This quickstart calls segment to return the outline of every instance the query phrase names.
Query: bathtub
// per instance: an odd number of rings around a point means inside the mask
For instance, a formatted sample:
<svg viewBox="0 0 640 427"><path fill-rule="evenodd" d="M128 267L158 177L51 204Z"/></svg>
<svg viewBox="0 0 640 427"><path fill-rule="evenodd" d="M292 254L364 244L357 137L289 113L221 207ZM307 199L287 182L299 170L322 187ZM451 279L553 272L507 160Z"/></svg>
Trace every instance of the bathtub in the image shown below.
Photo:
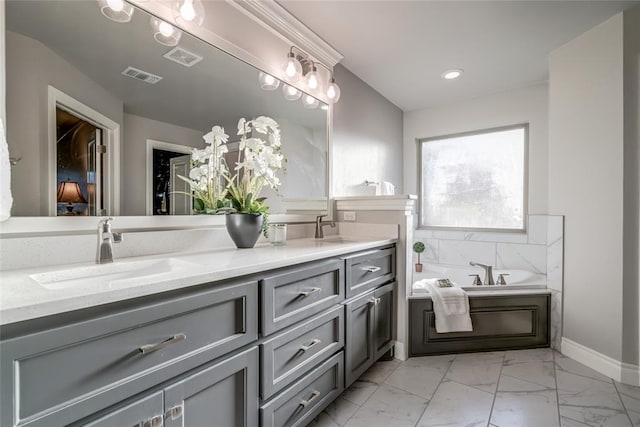
<svg viewBox="0 0 640 427"><path fill-rule="evenodd" d="M504 277L508 285L480 286L476 286L472 285L474 277L469 276L476 274L480 276L481 280L484 280L484 270L480 268L457 266L433 265L427 264L420 273L413 271L413 283L422 279L435 278L448 278L457 286L467 291L507 290L512 289L516 290L525 289L541 289L546 288L546 275L525 270L511 269L513 270L497 269L493 271L494 280L497 280L499 274L510 274ZM414 288L413 293L422 293L427 292L422 288Z"/></svg>

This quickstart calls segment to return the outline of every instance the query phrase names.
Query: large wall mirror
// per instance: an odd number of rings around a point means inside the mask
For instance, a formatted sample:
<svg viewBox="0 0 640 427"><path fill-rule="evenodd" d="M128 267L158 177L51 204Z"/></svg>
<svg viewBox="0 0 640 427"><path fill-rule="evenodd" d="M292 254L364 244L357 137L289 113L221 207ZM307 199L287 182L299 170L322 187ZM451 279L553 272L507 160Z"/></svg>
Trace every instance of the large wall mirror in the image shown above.
<svg viewBox="0 0 640 427"><path fill-rule="evenodd" d="M154 17L136 8L130 22L118 23L103 17L97 1L30 1L8 0L6 4L6 42L7 134L11 156L20 159L12 168L13 216L184 215L191 212L189 200L172 193L181 185L175 181L175 174L188 173L190 149L204 147L202 136L215 125L223 126L234 142L238 118L273 117L281 126L283 152L288 161L280 195L266 194L272 213L300 213L301 206L318 206L328 200L328 107L320 102L307 109L300 100L285 99L282 83L277 90L262 90L256 68L193 36L183 32L177 42L159 33Z"/></svg>

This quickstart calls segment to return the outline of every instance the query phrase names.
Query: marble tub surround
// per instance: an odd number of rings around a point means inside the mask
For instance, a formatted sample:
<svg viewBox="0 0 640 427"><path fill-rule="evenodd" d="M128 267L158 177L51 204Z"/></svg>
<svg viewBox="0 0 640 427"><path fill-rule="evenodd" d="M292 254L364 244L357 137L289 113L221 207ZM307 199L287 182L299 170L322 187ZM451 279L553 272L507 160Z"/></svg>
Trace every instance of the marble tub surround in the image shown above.
<svg viewBox="0 0 640 427"><path fill-rule="evenodd" d="M507 232L448 231L416 229L412 240L424 242L426 248L421 257L425 271L431 265L469 268L469 260L494 266L494 270L526 270L544 276L547 287L552 293L551 327L552 347L560 350L562 331L563 251L564 240L563 216L549 215L528 215L527 228L525 233ZM413 272L414 281L424 277L417 273ZM476 270L482 279L484 274L481 269ZM413 263L417 262L417 255L413 254ZM469 284L473 281L470 276ZM509 284L509 277L505 278Z"/></svg>
<svg viewBox="0 0 640 427"><path fill-rule="evenodd" d="M241 276L361 250L395 242L393 238L372 238L349 236L348 240L330 240L318 241L312 238L290 240L286 245L274 247L268 243L261 243L250 249L225 248L193 253L179 253L122 259L119 263L156 261L177 266L175 271L170 274L148 275L137 277L133 274L124 279L111 282L107 280L87 279L86 285L54 290L45 288L28 276L76 267L94 267L95 262L56 266L4 271L1 273L0 324L6 324L114 302Z"/></svg>
<svg viewBox="0 0 640 427"><path fill-rule="evenodd" d="M402 362L396 360L378 362L336 400L310 425L315 427L358 426L374 427L399 426L423 427L432 426L554 427L601 426L640 426L640 388L617 383L549 348L500 352L458 354L412 358Z"/></svg>

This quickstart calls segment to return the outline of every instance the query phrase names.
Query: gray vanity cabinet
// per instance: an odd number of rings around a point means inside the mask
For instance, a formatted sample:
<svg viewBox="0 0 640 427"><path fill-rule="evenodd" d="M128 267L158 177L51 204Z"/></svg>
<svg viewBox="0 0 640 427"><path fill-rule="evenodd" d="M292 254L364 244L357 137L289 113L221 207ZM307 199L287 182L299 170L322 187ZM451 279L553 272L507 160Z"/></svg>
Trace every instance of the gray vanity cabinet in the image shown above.
<svg viewBox="0 0 640 427"><path fill-rule="evenodd" d="M162 391L158 391L152 394L102 416L99 418L89 422L78 424L87 427L108 427L121 426L144 427L161 427L164 422L164 408L163 395Z"/></svg>
<svg viewBox="0 0 640 427"><path fill-rule="evenodd" d="M165 427L192 427L213 426L254 427L258 425L258 349L255 347L207 368L201 370L169 386L164 389L165 415Z"/></svg>
<svg viewBox="0 0 640 427"><path fill-rule="evenodd" d="M101 315L71 313L55 320L61 325L47 327L38 322L38 329L20 325L21 333L12 332L10 327L2 327L1 364L1 395L16 397L12 400L2 398L0 426L18 425L41 426L65 425L93 414L230 352L255 341L257 337L258 290L256 281L232 282L216 285L209 289L190 292L151 303L147 302L115 304L110 309L103 307L95 308ZM65 316L79 316L82 320L67 321Z"/></svg>
<svg viewBox="0 0 640 427"><path fill-rule="evenodd" d="M393 310L393 297L395 281L377 289L370 291L350 300L345 303L346 314L345 387L349 386L384 354L393 346L394 315Z"/></svg>

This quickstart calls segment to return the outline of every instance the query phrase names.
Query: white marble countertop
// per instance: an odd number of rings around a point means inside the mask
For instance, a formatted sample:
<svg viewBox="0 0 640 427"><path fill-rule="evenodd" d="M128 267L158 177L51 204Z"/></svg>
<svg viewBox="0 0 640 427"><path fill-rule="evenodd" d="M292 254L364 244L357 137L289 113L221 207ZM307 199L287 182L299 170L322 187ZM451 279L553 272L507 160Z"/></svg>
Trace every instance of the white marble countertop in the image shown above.
<svg viewBox="0 0 640 427"><path fill-rule="evenodd" d="M546 288L513 289L501 289L494 287L495 288L484 290L479 290L467 291L467 295L471 298L476 297L499 296L530 295L550 294L552 292ZM409 299L429 299L431 298L428 292L413 292L409 297Z"/></svg>
<svg viewBox="0 0 640 427"><path fill-rule="evenodd" d="M121 259L105 266L132 267L126 274L114 275L109 279L87 278L80 280L82 284L60 289L49 289L32 278L57 272L61 274L77 271L97 270L104 267L89 263L32 269L0 271L0 325L8 324L158 293L251 274L273 269L367 249L395 242L395 239L379 238L345 237L343 241L335 238L319 241L312 239L301 239L289 240L286 245L274 247L269 244L262 244L250 249L227 248L214 251L195 253L179 253Z"/></svg>

